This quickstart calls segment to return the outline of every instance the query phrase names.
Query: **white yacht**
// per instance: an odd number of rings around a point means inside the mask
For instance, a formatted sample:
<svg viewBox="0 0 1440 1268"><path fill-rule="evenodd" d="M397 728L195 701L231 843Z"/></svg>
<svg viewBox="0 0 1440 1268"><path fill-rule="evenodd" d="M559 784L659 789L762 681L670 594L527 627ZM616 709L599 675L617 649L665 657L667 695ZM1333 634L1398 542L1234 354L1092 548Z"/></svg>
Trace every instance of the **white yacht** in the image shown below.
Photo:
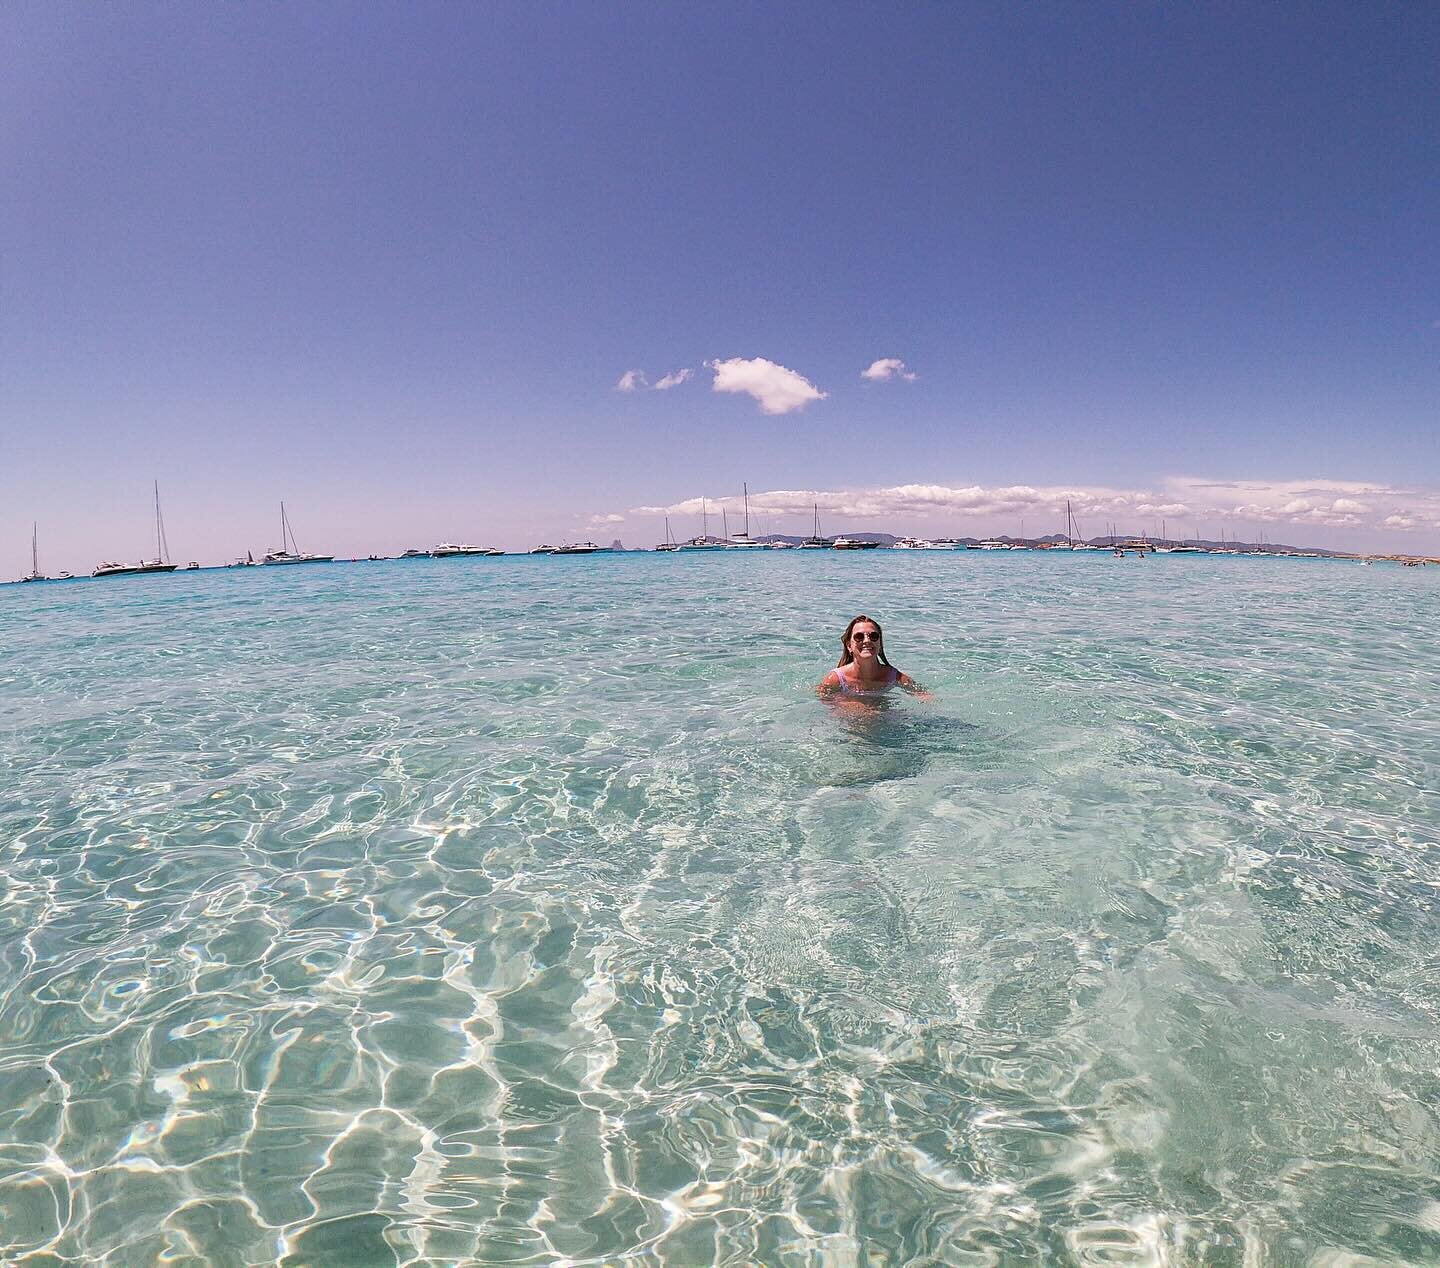
<svg viewBox="0 0 1440 1268"><path fill-rule="evenodd" d="M92 572L92 577L98 577L173 572L177 565L168 561L168 543L166 539L158 494L158 481L154 489L154 497L156 524L156 558L149 560L142 559L139 563L132 565L109 561L100 563Z"/></svg>
<svg viewBox="0 0 1440 1268"><path fill-rule="evenodd" d="M333 562L333 555L323 555L300 551L289 524L283 500L281 504L282 520L282 548L268 552L262 561L263 565L288 565Z"/></svg>
<svg viewBox="0 0 1440 1268"><path fill-rule="evenodd" d="M503 555L503 551L493 547L483 547L466 544L440 543L430 553L433 558L442 558L458 556L496 556Z"/></svg>
<svg viewBox="0 0 1440 1268"><path fill-rule="evenodd" d="M1010 543L996 539L985 539L980 542L977 548L981 550L1004 550L1009 549Z"/></svg>
<svg viewBox="0 0 1440 1268"><path fill-rule="evenodd" d="M603 548L590 541L576 543L570 543L551 549L549 553L556 555L585 555L605 552L607 548Z"/></svg>
<svg viewBox="0 0 1440 1268"><path fill-rule="evenodd" d="M920 550L941 548L931 541L908 536L897 539L893 544L892 548L897 549Z"/></svg>
<svg viewBox="0 0 1440 1268"><path fill-rule="evenodd" d="M866 550L878 548L879 542L863 540L841 536L834 539L833 548L837 550Z"/></svg>

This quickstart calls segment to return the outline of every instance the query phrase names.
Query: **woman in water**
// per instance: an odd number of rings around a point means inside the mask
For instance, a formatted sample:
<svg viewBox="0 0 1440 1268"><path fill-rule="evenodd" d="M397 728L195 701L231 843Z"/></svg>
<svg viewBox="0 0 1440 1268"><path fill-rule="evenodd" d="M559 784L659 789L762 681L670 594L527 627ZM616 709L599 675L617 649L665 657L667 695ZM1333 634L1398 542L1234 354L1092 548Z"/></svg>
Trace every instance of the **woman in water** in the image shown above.
<svg viewBox="0 0 1440 1268"><path fill-rule="evenodd" d="M821 697L867 695L877 694L895 686L924 699L931 699L930 694L906 674L890 665L885 656L881 626L869 616L859 615L850 621L842 636L842 651L837 667L822 680L817 689Z"/></svg>

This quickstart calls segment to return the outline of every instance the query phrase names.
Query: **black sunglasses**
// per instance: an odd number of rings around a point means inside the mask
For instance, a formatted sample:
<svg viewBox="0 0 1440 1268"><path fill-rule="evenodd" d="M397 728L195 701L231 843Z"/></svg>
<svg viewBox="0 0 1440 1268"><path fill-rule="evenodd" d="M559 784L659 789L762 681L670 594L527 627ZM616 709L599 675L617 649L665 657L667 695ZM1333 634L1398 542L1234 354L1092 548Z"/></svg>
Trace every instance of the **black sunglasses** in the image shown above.
<svg viewBox="0 0 1440 1268"><path fill-rule="evenodd" d="M877 643L882 642L882 635L878 632L861 631L851 634L852 641L861 642L867 641Z"/></svg>

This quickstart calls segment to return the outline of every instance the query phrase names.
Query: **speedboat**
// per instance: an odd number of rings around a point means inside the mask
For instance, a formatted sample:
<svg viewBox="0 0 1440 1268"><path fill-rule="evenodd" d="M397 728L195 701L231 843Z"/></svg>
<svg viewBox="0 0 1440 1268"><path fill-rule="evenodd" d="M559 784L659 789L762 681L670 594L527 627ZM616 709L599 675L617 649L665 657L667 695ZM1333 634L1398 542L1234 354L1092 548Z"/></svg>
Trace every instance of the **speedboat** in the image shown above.
<svg viewBox="0 0 1440 1268"><path fill-rule="evenodd" d="M878 548L879 542L843 537L834 538L833 548L837 550L866 550Z"/></svg>
<svg viewBox="0 0 1440 1268"><path fill-rule="evenodd" d="M557 555L585 555L603 552L605 549L590 541L576 543L568 543L556 548L551 548L550 553Z"/></svg>

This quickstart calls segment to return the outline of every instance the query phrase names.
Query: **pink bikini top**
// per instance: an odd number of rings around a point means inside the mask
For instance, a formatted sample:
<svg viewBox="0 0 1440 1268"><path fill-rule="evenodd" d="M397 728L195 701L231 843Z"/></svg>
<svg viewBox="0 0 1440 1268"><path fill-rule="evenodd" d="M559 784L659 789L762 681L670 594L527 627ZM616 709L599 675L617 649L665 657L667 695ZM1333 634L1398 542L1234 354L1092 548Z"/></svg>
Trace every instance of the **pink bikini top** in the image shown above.
<svg viewBox="0 0 1440 1268"><path fill-rule="evenodd" d="M883 682L877 683L872 686L861 686L851 680L844 672L842 668L838 667L831 672L839 679L841 693L860 695L868 694L876 689L892 686L898 681L899 673L892 667L887 667L888 678Z"/></svg>

